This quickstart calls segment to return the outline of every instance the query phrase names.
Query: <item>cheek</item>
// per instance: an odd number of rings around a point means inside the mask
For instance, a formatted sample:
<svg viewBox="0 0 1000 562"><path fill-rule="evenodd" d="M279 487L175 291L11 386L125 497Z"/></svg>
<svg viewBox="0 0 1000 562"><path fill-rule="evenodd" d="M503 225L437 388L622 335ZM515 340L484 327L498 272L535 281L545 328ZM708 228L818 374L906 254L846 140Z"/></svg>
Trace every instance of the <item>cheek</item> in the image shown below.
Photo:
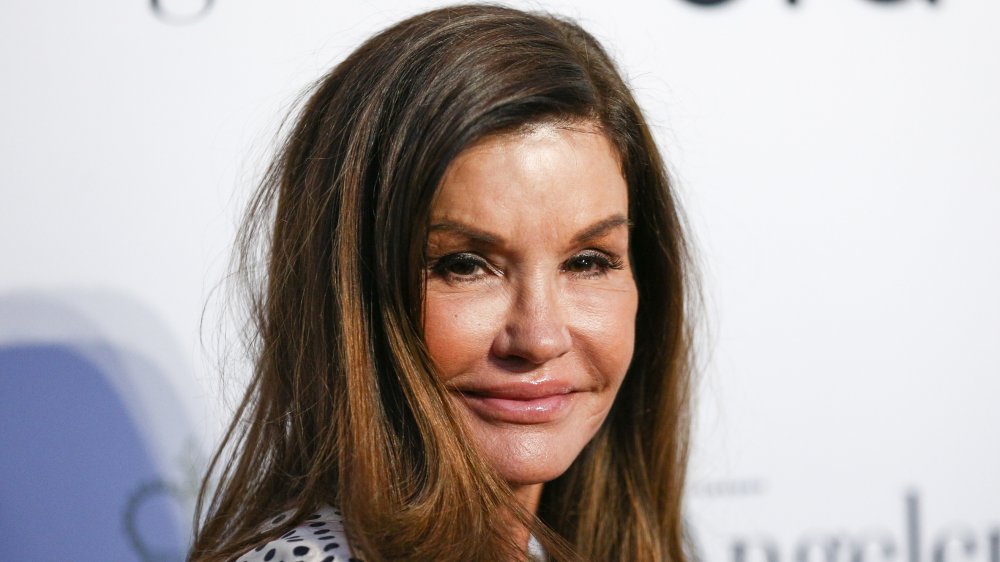
<svg viewBox="0 0 1000 562"><path fill-rule="evenodd" d="M436 291L428 289L425 303L424 337L430 356L442 377L446 380L471 368L486 358L495 335L502 321L503 305L498 299L472 294Z"/></svg>
<svg viewBox="0 0 1000 562"><path fill-rule="evenodd" d="M638 296L634 284L621 290L600 290L581 295L578 301L580 316L584 320L577 325L577 344L587 356L594 369L608 386L617 388L624 376L631 361L634 350L635 336L635 321L638 304Z"/></svg>

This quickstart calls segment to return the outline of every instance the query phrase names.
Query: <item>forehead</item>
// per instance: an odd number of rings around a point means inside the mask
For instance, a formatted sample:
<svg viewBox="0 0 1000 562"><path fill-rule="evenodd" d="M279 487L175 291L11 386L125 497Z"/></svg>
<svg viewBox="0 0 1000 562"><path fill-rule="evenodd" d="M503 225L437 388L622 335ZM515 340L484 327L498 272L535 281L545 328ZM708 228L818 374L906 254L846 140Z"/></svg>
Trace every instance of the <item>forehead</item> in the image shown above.
<svg viewBox="0 0 1000 562"><path fill-rule="evenodd" d="M606 136L593 126L545 124L520 132L487 137L464 151L450 164L432 204L432 221L445 220L458 221L485 228L498 229L508 233L569 228L616 213L627 216L628 194L617 153Z"/></svg>

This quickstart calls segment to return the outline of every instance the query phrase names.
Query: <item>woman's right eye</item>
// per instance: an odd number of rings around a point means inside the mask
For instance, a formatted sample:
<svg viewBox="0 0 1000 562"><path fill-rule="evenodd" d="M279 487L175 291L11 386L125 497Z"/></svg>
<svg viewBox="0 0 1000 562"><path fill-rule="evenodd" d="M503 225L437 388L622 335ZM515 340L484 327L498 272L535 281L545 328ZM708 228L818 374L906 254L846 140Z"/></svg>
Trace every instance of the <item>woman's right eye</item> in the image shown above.
<svg viewBox="0 0 1000 562"><path fill-rule="evenodd" d="M474 254L466 253L456 253L439 258L433 261L430 267L435 274L451 281L473 281L486 276L492 269L484 259Z"/></svg>

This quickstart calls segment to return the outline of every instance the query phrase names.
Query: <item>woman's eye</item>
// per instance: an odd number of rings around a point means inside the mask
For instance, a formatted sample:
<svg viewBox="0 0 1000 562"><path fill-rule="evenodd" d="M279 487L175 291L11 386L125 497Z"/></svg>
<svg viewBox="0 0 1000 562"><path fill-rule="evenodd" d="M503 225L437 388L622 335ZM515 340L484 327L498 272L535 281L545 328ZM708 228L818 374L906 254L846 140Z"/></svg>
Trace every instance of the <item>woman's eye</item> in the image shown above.
<svg viewBox="0 0 1000 562"><path fill-rule="evenodd" d="M621 259L617 257L598 252L589 252L576 255L564 264L564 270L568 272L586 277L594 277L606 274L609 269L623 269L623 263Z"/></svg>
<svg viewBox="0 0 1000 562"><path fill-rule="evenodd" d="M436 274L448 279L460 281L475 280L485 275L490 268L488 264L480 257L473 254L461 253L442 257L434 261L431 266L432 271Z"/></svg>

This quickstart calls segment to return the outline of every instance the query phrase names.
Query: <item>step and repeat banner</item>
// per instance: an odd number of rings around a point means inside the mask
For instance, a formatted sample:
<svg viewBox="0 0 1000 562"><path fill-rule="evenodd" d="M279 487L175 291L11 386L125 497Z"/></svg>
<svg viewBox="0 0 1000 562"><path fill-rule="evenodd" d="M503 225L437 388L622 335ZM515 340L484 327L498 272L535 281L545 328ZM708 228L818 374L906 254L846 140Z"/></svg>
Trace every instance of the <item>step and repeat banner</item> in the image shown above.
<svg viewBox="0 0 1000 562"><path fill-rule="evenodd" d="M696 245L704 292L697 409L687 513L696 550L706 562L1000 562L1000 3L989 0L749 0L537 1L512 4L575 17L607 45L621 64L651 121L684 202ZM225 275L236 222L273 149L282 119L305 88L373 32L441 2L201 0L132 0L40 3L17 0L4 4L0 33L0 559L173 561L184 557L197 481L241 390L239 341L227 323Z"/></svg>

